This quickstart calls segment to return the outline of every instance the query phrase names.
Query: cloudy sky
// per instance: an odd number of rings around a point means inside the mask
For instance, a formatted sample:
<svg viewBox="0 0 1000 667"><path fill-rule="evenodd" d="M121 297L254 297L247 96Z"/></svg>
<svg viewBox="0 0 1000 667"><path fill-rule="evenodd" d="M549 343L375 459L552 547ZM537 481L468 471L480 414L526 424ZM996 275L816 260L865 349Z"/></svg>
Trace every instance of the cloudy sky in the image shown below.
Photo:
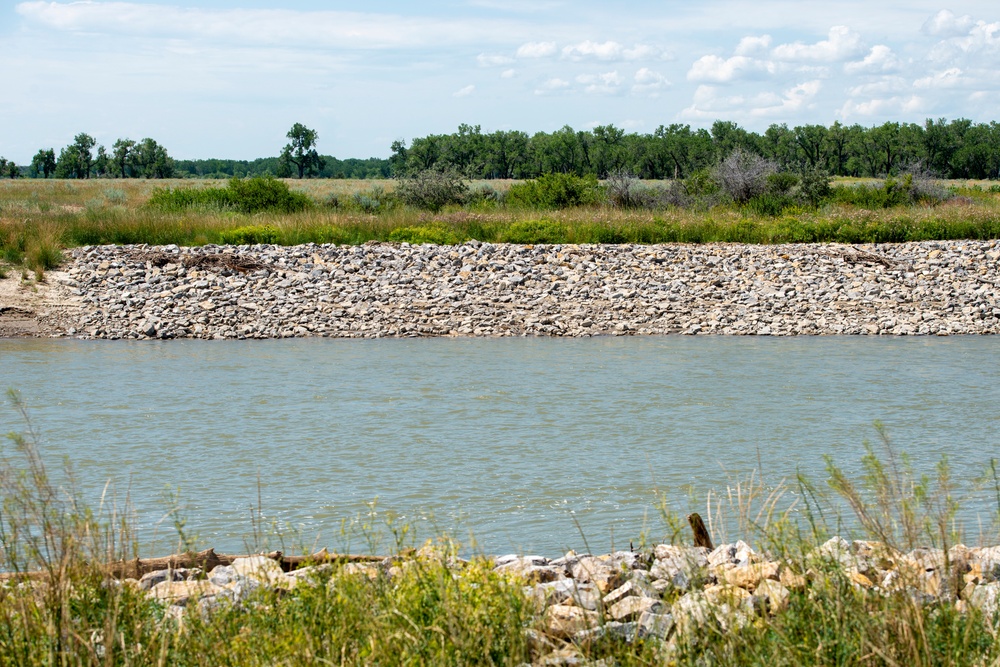
<svg viewBox="0 0 1000 667"><path fill-rule="evenodd" d="M2 2L0 13L0 154L23 164L40 148L61 147L85 131L108 146L120 137L158 139L175 158L251 158L278 154L294 121L318 130L322 152L341 157L388 156L392 140L454 131L459 123L480 124L484 130L552 131L567 124L580 129L608 123L641 133L675 121L708 128L715 119L732 120L758 132L772 123L879 123L889 120L920 122L929 117L1000 120L1000 5L994 0L847 0L816 2L801 0L643 0L625 3L548 0L452 0L337 2L310 0L161 0L58 2Z"/></svg>

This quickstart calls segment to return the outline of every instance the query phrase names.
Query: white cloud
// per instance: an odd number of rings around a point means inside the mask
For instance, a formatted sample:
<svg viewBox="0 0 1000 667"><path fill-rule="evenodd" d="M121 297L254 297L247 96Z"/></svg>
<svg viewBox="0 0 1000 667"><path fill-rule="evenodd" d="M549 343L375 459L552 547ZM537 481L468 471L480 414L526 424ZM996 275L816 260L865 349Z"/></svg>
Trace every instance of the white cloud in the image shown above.
<svg viewBox="0 0 1000 667"><path fill-rule="evenodd" d="M927 20L922 27L922 32L928 35L942 37L954 37L967 35L975 24L975 22L971 16L965 15L958 17L951 11L944 9L939 12L933 17Z"/></svg>
<svg viewBox="0 0 1000 667"><path fill-rule="evenodd" d="M772 39L770 35L765 35L761 36L748 36L743 38L735 49L734 54L738 56L749 56L762 55L766 54L770 46Z"/></svg>
<svg viewBox="0 0 1000 667"><path fill-rule="evenodd" d="M762 75L775 73L776 69L775 63L743 56L735 56L725 59L715 55L708 55L700 58L693 64L687 75L688 81L701 82L726 83L739 79L758 77Z"/></svg>
<svg viewBox="0 0 1000 667"><path fill-rule="evenodd" d="M510 79L515 77L516 73L515 69L507 69L500 73L500 77L503 79Z"/></svg>
<svg viewBox="0 0 1000 667"><path fill-rule="evenodd" d="M968 81L963 75L962 69L957 68L951 68L919 79L913 82L913 87L919 89L944 89L957 87L962 85Z"/></svg>
<svg viewBox="0 0 1000 667"><path fill-rule="evenodd" d="M900 76L885 76L879 80L852 87L848 89L848 95L853 98L858 97L868 97L881 96L903 92L909 89L910 85L909 81Z"/></svg>
<svg viewBox="0 0 1000 667"><path fill-rule="evenodd" d="M568 89L572 85L568 81L558 78L550 78L534 91L536 95L544 95L562 92Z"/></svg>
<svg viewBox="0 0 1000 667"><path fill-rule="evenodd" d="M846 120L853 117L890 116L897 117L901 114L923 114L927 108L927 102L924 98L914 95L908 96L895 96L887 98L876 98L861 102L848 100L837 114Z"/></svg>
<svg viewBox="0 0 1000 667"><path fill-rule="evenodd" d="M617 71L598 74L584 74L576 77L576 82L584 86L584 92L588 94L613 95L620 93L623 80Z"/></svg>
<svg viewBox="0 0 1000 667"><path fill-rule="evenodd" d="M635 72L633 79L634 83L631 88L631 93L635 95L642 95L657 96L659 92L671 85L665 76L660 73L644 67Z"/></svg>
<svg viewBox="0 0 1000 667"><path fill-rule="evenodd" d="M798 84L782 92L765 91L752 95L719 95L720 89L714 86L702 85L695 92L692 105L681 112L682 117L698 120L735 119L771 119L784 122L790 116L798 114L810 108L821 89L821 81L815 80Z"/></svg>
<svg viewBox="0 0 1000 667"><path fill-rule="evenodd" d="M885 45L877 45L872 48L867 56L861 61L845 63L844 68L845 72L850 74L867 73L879 73L896 71L900 69L903 63L900 60L893 52L891 48Z"/></svg>
<svg viewBox="0 0 1000 667"><path fill-rule="evenodd" d="M502 55L497 55L481 54L477 56L477 63L483 67L493 67L506 65L514 62L514 59L508 56Z"/></svg>
<svg viewBox="0 0 1000 667"><path fill-rule="evenodd" d="M564 47L562 51L562 57L576 61L592 58L605 61L632 60L655 57L659 54L659 50L651 46L636 44L631 48L627 48L623 45L614 41L608 41L600 43L587 40L576 44Z"/></svg>
<svg viewBox="0 0 1000 667"><path fill-rule="evenodd" d="M285 9L207 9L159 4L144 4L129 2L54 2L33 1L16 4L16 12L30 24L61 32L173 39L204 39L216 45L229 44L285 46L290 45L361 49L410 48L444 44L471 43L478 44L499 42L505 30L519 30L516 24L505 21L487 23L482 21L342 11L305 11Z"/></svg>
<svg viewBox="0 0 1000 667"><path fill-rule="evenodd" d="M518 58L542 58L554 55L557 51L557 45L553 42L530 42L522 45L518 48L516 54Z"/></svg>
<svg viewBox="0 0 1000 667"><path fill-rule="evenodd" d="M471 96L476 90L476 86L470 84L453 93L452 96L456 98L462 98Z"/></svg>
<svg viewBox="0 0 1000 667"><path fill-rule="evenodd" d="M772 52L773 57L779 60L795 62L804 61L836 62L859 56L863 51L861 36L845 26L835 26L830 29L828 39L812 44L804 44L800 42L778 45Z"/></svg>

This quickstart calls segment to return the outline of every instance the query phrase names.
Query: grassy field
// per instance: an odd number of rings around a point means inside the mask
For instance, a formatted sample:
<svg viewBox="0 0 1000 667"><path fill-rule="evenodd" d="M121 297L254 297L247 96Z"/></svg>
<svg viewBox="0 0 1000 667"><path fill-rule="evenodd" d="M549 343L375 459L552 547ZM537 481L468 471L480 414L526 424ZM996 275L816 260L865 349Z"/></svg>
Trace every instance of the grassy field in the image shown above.
<svg viewBox="0 0 1000 667"><path fill-rule="evenodd" d="M708 206L623 209L603 203L555 210L511 206L502 201L512 182L473 182L469 189L479 195L463 206L449 205L436 212L405 206L394 195L395 181L324 180L286 181L292 192L304 193L308 206L294 212L243 213L223 206L193 205L171 211L150 203L157 190L224 189L226 181L69 180L0 180L0 263L43 271L58 262L58 249L86 245L141 243L191 245L267 242L283 244L316 243L360 244L370 240L450 244L472 239L491 242L540 243L594 243L733 242L744 243L841 242L848 243L1000 237L1000 193L987 182L947 182L951 198L938 202L870 209L848 204L826 203L817 207L797 206L782 208L776 215L762 215L732 203ZM843 185L858 187L860 182L844 180Z"/></svg>

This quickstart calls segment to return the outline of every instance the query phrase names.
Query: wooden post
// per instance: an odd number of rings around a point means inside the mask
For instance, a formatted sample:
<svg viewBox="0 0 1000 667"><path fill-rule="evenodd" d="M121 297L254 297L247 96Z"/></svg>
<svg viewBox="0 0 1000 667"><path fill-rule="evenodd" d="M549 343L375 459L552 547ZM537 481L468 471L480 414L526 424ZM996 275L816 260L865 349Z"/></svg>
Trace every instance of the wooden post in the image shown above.
<svg viewBox="0 0 1000 667"><path fill-rule="evenodd" d="M691 513L687 518L693 532L694 538L694 545L697 547L704 547L711 551L714 549L711 538L702 519L698 513Z"/></svg>

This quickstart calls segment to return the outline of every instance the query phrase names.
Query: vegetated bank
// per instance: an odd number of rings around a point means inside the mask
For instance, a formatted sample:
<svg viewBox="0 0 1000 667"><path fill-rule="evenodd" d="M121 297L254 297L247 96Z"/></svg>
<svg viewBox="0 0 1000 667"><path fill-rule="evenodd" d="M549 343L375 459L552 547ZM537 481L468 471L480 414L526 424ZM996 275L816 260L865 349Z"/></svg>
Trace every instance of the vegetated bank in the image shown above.
<svg viewBox="0 0 1000 667"><path fill-rule="evenodd" d="M697 515L689 516L696 545L664 497L657 507L662 526L624 550L602 555L572 551L554 558L526 555L460 557L460 546L443 535L416 549L409 527L361 518L348 529L370 543L388 535L394 551L384 558L345 556L326 551L303 557L275 553L232 558L205 551L154 561L138 559L126 507L90 511L72 491L53 487L31 436L12 435L25 460L0 459L0 483L4 505L0 547L0 664L33 665L76 664L341 664L570 665L599 660L618 665L783 664L811 665L992 664L1000 658L1000 547L966 547L954 516L961 497L944 459L930 476L916 471L883 440L884 449L869 448L856 475L828 463L829 484L822 486L798 479L794 501L786 502L787 487L764 487L756 476L740 481L708 503L708 528ZM1000 506L1000 483L993 460L982 480ZM725 519L734 520L738 534L757 543L726 541ZM834 534L848 523L859 527L850 540ZM995 523L985 529L988 540L1000 527ZM853 521L840 514L845 505L854 512Z"/></svg>

